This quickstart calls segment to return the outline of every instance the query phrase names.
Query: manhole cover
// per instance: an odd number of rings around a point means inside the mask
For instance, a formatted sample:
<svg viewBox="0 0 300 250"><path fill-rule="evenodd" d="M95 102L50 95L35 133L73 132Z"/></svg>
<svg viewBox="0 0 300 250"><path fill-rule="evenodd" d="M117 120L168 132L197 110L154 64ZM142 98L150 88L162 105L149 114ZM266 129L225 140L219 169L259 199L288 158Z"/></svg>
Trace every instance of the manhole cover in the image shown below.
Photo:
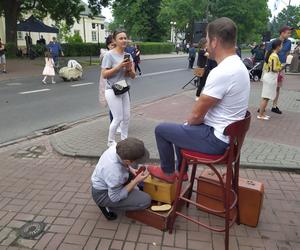
<svg viewBox="0 0 300 250"><path fill-rule="evenodd" d="M45 224L42 222L29 222L27 223L21 227L19 232L21 237L25 239L32 239L34 238L43 232L44 228L45 228Z"/></svg>

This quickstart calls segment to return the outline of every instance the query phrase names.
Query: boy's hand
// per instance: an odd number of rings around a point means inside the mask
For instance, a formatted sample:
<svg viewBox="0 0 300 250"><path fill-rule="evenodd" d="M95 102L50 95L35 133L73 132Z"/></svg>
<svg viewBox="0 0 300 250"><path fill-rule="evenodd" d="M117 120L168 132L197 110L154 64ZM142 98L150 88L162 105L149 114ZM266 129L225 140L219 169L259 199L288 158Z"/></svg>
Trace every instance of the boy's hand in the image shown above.
<svg viewBox="0 0 300 250"><path fill-rule="evenodd" d="M142 182L143 181L149 176L149 172L147 170L137 175L134 180L138 183Z"/></svg>

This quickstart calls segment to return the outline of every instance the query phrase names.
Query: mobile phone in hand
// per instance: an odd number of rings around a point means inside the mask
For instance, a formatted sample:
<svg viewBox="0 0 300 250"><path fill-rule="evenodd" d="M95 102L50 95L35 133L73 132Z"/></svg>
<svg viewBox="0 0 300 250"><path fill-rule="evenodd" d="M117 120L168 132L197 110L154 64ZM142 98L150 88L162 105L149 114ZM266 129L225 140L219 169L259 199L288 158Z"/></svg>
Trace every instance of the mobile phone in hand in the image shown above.
<svg viewBox="0 0 300 250"><path fill-rule="evenodd" d="M124 57L124 62L126 62L130 61L130 55L129 54L125 54Z"/></svg>
<svg viewBox="0 0 300 250"><path fill-rule="evenodd" d="M145 166L141 166L141 168L140 166L137 172L136 171L136 175L137 177L140 173L145 172L146 168Z"/></svg>

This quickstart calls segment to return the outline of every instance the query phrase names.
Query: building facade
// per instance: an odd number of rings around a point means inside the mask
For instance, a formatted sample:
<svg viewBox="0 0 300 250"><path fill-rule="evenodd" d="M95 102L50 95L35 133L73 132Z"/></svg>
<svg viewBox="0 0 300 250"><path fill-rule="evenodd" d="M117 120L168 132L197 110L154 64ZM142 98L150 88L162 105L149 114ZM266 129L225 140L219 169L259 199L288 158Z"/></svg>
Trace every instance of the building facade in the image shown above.
<svg viewBox="0 0 300 250"><path fill-rule="evenodd" d="M88 7L85 3L81 3L85 6L85 10L80 14L80 18L79 22L75 22L75 23L70 29L70 35L77 33L82 37L83 42L90 43L101 43L105 42L105 38L107 34L105 30L106 25L105 24L105 17L101 15L91 18L90 15L91 13ZM36 44L36 41L40 39L41 35L42 35L48 44L51 41L53 36L56 36L56 34L46 33L36 33L32 32L30 35L32 39L33 44ZM17 41L18 47L26 47L25 37L27 32L17 31ZM6 42L5 35L5 18L2 16L0 16L0 37L4 43ZM55 26L55 22L48 16L42 20L45 25L51 26ZM30 16L28 14L27 18ZM61 41L62 43L65 41Z"/></svg>

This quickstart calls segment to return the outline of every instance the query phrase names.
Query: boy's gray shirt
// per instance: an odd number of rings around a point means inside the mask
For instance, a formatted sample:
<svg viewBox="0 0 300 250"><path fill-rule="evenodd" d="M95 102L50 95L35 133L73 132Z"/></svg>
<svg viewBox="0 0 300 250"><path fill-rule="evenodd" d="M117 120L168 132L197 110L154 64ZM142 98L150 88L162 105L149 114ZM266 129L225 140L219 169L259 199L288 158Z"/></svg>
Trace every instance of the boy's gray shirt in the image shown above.
<svg viewBox="0 0 300 250"><path fill-rule="evenodd" d="M128 195L128 192L124 185L127 181L129 177L129 170L123 165L122 161L116 152L116 146L112 146L103 153L99 160L91 177L92 185L95 189L100 190L108 190L108 195L112 202L117 202L121 200L126 199Z"/></svg>

